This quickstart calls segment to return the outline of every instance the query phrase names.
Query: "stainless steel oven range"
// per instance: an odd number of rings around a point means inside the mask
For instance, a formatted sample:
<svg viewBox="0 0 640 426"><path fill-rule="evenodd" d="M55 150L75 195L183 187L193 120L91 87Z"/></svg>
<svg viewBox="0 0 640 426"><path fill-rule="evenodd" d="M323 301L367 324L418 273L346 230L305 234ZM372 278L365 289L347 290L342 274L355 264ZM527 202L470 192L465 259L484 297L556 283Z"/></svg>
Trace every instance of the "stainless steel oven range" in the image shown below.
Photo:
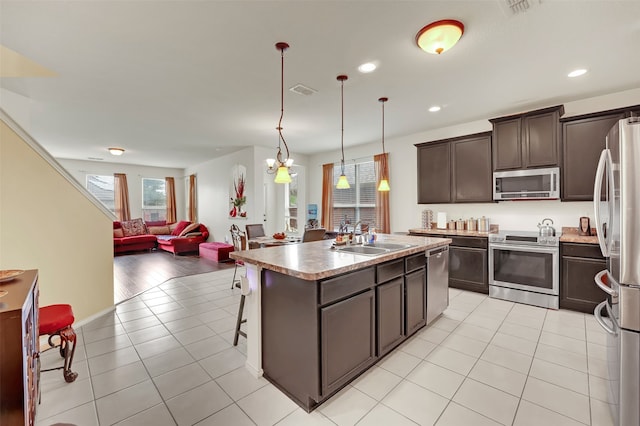
<svg viewBox="0 0 640 426"><path fill-rule="evenodd" d="M513 231L504 231L497 234L489 234L489 296L496 298L553 309L559 309L559 238L555 236L539 236L539 232Z"/></svg>

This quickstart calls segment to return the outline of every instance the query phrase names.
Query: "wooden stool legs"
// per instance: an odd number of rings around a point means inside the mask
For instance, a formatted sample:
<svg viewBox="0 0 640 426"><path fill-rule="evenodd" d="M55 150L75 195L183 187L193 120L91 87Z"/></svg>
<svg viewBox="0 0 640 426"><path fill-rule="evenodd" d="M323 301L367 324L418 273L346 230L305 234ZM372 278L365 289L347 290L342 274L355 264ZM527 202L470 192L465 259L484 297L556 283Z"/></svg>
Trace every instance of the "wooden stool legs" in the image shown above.
<svg viewBox="0 0 640 426"><path fill-rule="evenodd" d="M239 337L241 335L246 338L247 336L245 332L241 331L241 324L246 323L247 320L242 318L243 317L243 313L245 301L245 295L241 295L240 303L238 313L236 324L233 346L237 346Z"/></svg>

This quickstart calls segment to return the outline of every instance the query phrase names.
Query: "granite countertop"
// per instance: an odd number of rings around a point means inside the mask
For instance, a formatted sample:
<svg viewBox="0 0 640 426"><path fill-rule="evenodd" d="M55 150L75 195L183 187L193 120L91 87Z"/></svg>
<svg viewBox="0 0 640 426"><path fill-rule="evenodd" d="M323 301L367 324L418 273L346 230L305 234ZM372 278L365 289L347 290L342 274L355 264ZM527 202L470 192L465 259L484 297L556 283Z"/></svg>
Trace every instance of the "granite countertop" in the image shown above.
<svg viewBox="0 0 640 426"><path fill-rule="evenodd" d="M431 229L423 228L419 228L409 229L409 232L415 234L426 234L424 235L432 234L443 235L460 236L464 236L483 237L487 238L489 234L496 233L498 232L498 228L494 225L490 225L490 232L471 231L461 230L460 231L447 229L429 228Z"/></svg>
<svg viewBox="0 0 640 426"><path fill-rule="evenodd" d="M377 234L377 242L383 242L414 245L411 247L375 256L357 254L332 250L333 240L326 240L297 244L291 244L273 247L240 251L230 253L231 258L243 261L247 263L306 280L317 280L360 269L373 265L423 251L427 249L450 244L452 239L446 238Z"/></svg>
<svg viewBox="0 0 640 426"><path fill-rule="evenodd" d="M579 231L577 227L562 227L562 234L560 238L560 242L582 243L587 244L598 244L598 238L595 234L595 229L592 229L592 235L588 236L583 236L579 235Z"/></svg>

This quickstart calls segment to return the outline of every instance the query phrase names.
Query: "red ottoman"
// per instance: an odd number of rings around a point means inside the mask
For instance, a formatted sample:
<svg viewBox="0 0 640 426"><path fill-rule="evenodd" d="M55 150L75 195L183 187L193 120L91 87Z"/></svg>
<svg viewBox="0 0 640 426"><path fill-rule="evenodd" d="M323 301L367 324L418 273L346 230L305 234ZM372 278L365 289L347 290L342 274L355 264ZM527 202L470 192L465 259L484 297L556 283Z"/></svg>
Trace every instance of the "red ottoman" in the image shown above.
<svg viewBox="0 0 640 426"><path fill-rule="evenodd" d="M218 242L212 242L208 243L199 243L199 256L207 259L219 262L224 262L230 260L229 255L230 252L234 251L234 246L230 244Z"/></svg>

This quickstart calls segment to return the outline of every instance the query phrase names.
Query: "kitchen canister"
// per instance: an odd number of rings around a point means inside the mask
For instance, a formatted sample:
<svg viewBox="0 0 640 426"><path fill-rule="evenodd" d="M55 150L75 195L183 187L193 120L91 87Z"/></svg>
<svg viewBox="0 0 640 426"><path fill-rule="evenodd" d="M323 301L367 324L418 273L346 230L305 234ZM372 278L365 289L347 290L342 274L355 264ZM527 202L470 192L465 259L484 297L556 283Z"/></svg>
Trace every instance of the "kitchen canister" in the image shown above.
<svg viewBox="0 0 640 426"><path fill-rule="evenodd" d="M467 219L466 224L466 230L469 231L476 231L477 227L477 220L473 218L469 218L471 219Z"/></svg>
<svg viewBox="0 0 640 426"><path fill-rule="evenodd" d="M456 220L456 225L455 229L459 231L461 231L465 230L465 222L464 220L460 218L457 222Z"/></svg>
<svg viewBox="0 0 640 426"><path fill-rule="evenodd" d="M452 220L450 220L447 225L447 229L450 230L455 230L456 228L456 221Z"/></svg>
<svg viewBox="0 0 640 426"><path fill-rule="evenodd" d="M478 218L477 230L480 232L488 232L489 230L489 226L490 220L484 216L482 216L479 220Z"/></svg>

